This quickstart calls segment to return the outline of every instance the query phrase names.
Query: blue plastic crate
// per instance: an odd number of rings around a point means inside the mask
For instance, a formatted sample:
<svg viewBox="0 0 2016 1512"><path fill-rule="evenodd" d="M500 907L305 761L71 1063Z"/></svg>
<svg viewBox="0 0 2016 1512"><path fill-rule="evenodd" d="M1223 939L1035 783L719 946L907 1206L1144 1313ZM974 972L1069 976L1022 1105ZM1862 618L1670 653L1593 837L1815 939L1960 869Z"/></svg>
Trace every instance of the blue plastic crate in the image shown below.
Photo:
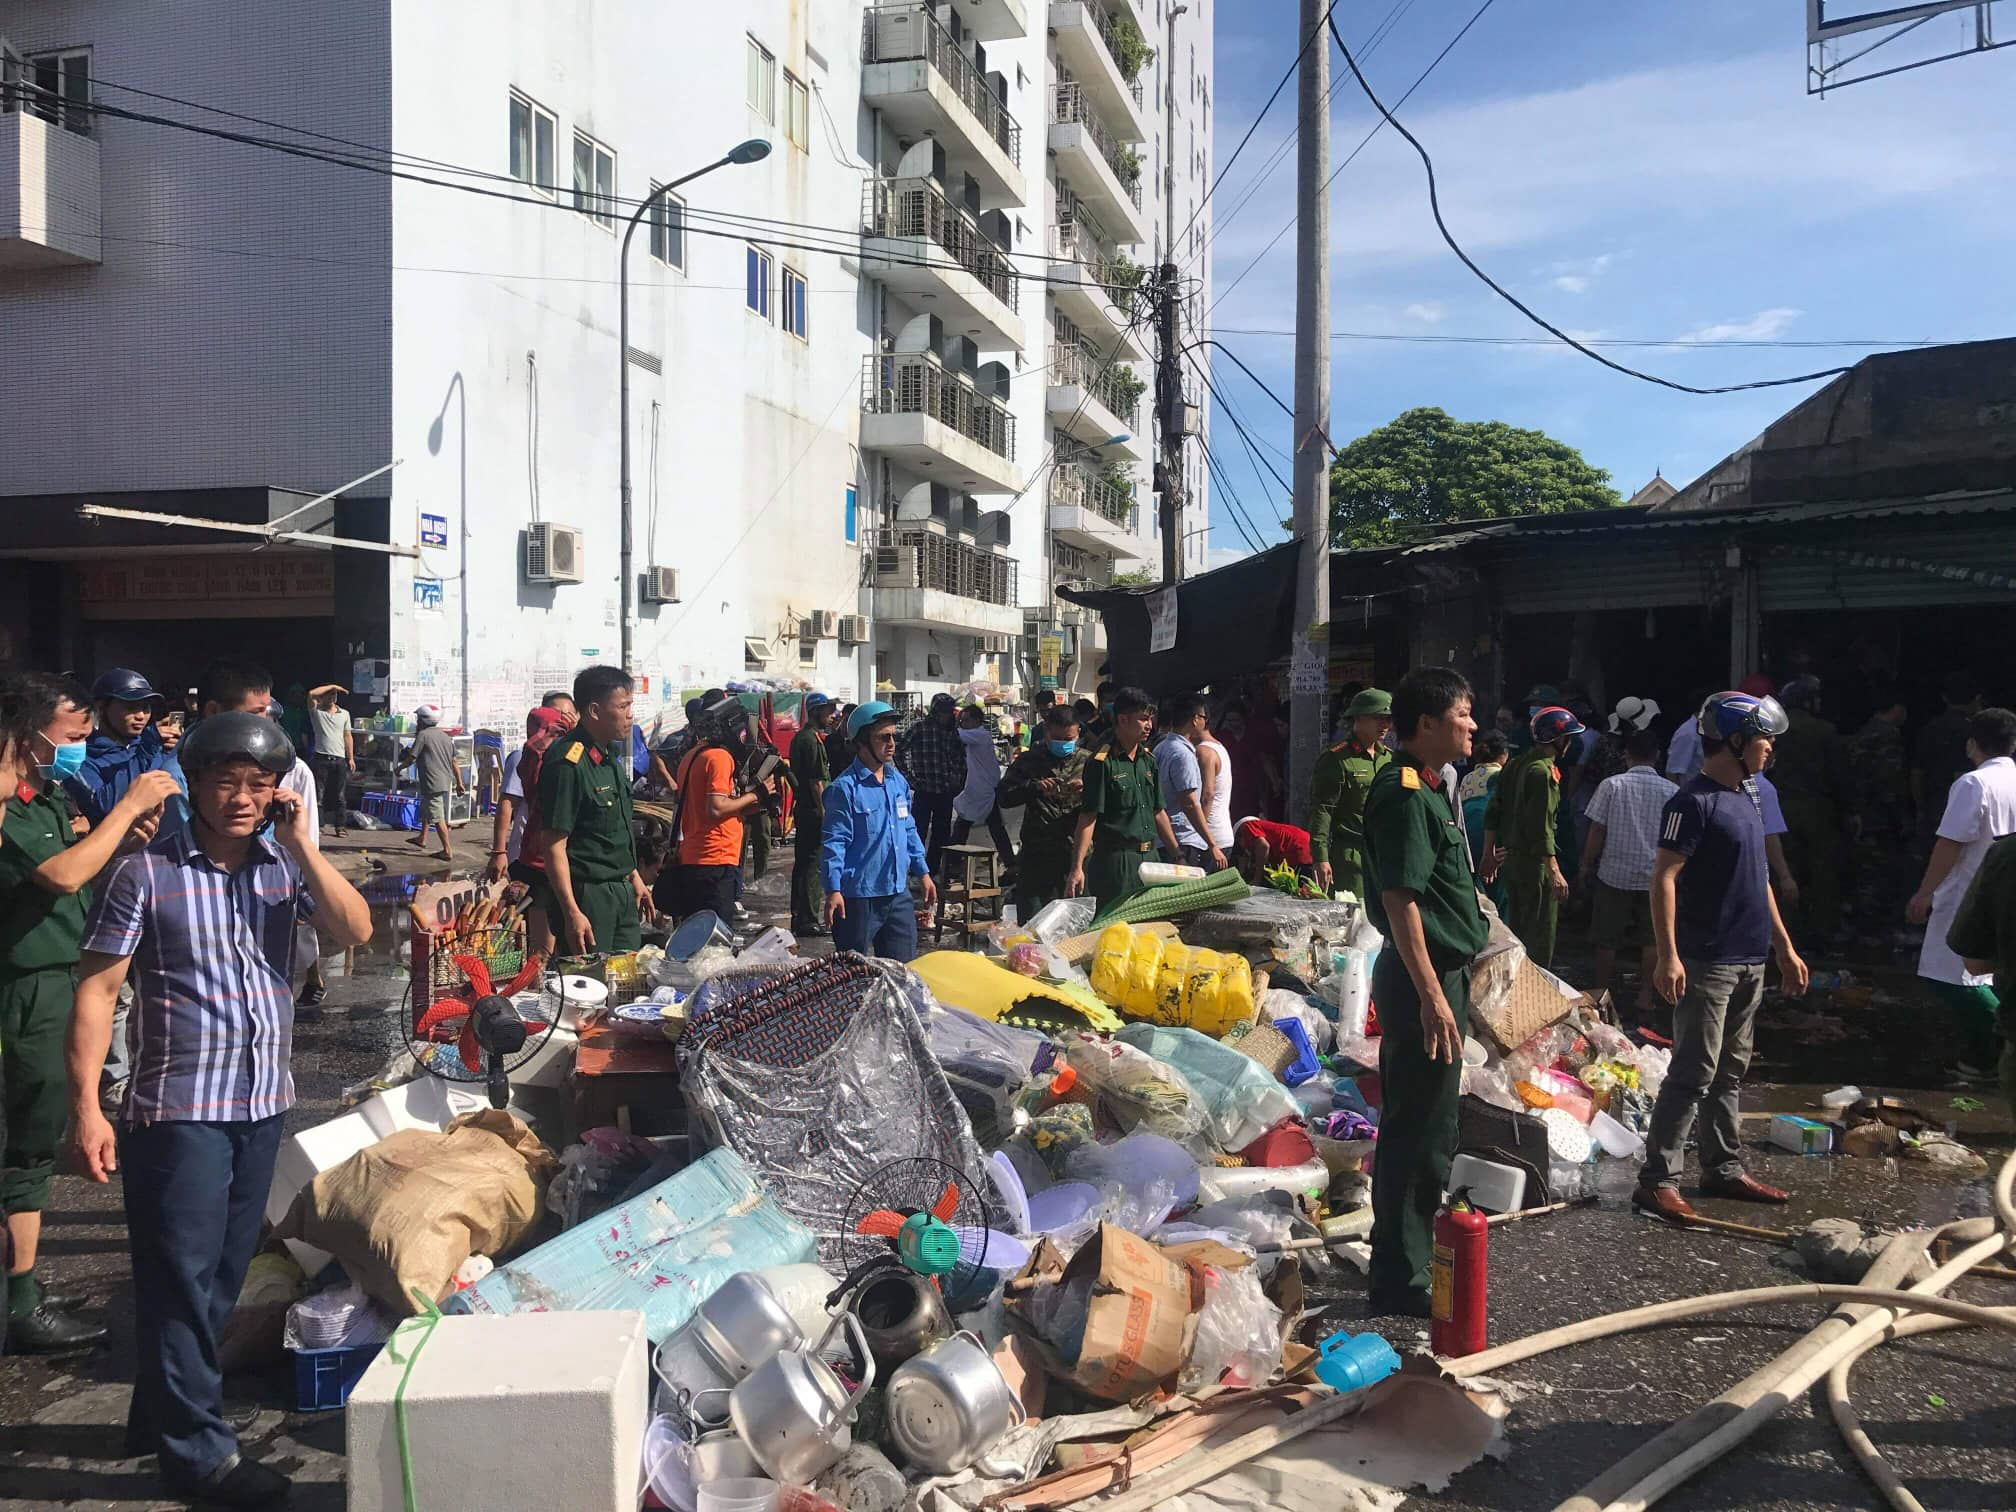
<svg viewBox="0 0 2016 1512"><path fill-rule="evenodd" d="M1305 1025L1297 1018L1271 1019L1273 1027L1288 1038L1297 1051L1296 1059L1280 1073L1280 1081L1291 1088L1311 1079L1321 1067L1321 1063L1309 1039Z"/></svg>
<svg viewBox="0 0 2016 1512"><path fill-rule="evenodd" d="M365 1345L292 1351L295 1365L296 1411L337 1410L343 1408L351 1391L383 1347L382 1342Z"/></svg>

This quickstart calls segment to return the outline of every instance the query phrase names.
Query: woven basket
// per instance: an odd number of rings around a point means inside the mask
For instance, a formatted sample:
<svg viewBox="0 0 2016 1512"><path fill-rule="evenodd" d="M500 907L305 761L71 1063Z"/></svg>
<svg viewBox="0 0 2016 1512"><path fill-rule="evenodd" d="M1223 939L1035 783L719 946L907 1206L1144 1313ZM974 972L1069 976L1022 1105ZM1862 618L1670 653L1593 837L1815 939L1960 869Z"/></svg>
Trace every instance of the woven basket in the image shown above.
<svg viewBox="0 0 2016 1512"><path fill-rule="evenodd" d="M1269 1024L1258 1024L1232 1044L1232 1048L1254 1060L1278 1080L1281 1073L1296 1060L1299 1052L1286 1035Z"/></svg>
<svg viewBox="0 0 2016 1512"><path fill-rule="evenodd" d="M526 957L521 948L489 953L442 949L436 946L428 952L428 981L430 1000L459 991L469 983L467 977L456 959L456 955L473 954L483 962L489 972L493 986L503 986L522 969Z"/></svg>

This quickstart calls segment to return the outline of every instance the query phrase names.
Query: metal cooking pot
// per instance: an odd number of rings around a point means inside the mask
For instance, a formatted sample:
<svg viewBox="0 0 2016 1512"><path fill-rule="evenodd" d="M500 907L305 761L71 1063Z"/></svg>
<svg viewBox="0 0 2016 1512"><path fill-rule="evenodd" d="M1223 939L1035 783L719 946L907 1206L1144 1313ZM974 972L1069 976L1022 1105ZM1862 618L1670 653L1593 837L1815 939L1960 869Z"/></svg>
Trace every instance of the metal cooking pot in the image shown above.
<svg viewBox="0 0 2016 1512"><path fill-rule="evenodd" d="M873 1359L856 1318L843 1313L812 1350L781 1350L745 1377L729 1395L729 1412L735 1428L770 1478L785 1484L807 1484L840 1458L852 1444L848 1425L876 1374ZM864 1364L864 1378L851 1394L837 1373L818 1356L835 1331L845 1325Z"/></svg>
<svg viewBox="0 0 2016 1512"><path fill-rule="evenodd" d="M898 1368L888 1382L885 1405L889 1434L909 1466L940 1475L954 1474L979 1460L1006 1432L1027 1420L1021 1402L978 1337L962 1330L934 1344Z"/></svg>
<svg viewBox="0 0 2016 1512"><path fill-rule="evenodd" d="M701 1435L690 1444L688 1453L695 1485L705 1485L715 1480L760 1477L763 1473L755 1457L734 1428L724 1428Z"/></svg>
<svg viewBox="0 0 2016 1512"><path fill-rule="evenodd" d="M798 1325L761 1278L746 1271L730 1277L701 1303L688 1324L703 1356L730 1385L738 1382L780 1351L801 1349L806 1341Z"/></svg>
<svg viewBox="0 0 2016 1512"><path fill-rule="evenodd" d="M879 1268L860 1281L846 1307L859 1321L878 1370L890 1372L934 1342L952 1335L955 1327L937 1286L900 1264Z"/></svg>

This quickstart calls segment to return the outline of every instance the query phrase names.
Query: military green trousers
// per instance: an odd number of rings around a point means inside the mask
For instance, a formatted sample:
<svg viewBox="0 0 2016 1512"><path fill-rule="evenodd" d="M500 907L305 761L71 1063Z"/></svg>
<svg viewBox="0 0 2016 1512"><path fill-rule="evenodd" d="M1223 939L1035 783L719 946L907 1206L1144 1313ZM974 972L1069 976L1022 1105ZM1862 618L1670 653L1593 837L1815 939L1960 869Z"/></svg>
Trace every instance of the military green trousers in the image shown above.
<svg viewBox="0 0 2016 1512"><path fill-rule="evenodd" d="M1425 1052L1418 994L1396 947L1388 946L1377 956L1372 987L1382 1030L1380 1057L1382 1105L1372 1187L1374 1221L1369 1282L1373 1301L1389 1305L1411 1292L1424 1298L1429 1290L1434 1221L1458 1142L1458 1106L1462 1068L1460 1055L1452 1062L1432 1061ZM1443 974L1440 983L1460 1032L1468 1033L1468 964Z"/></svg>
<svg viewBox="0 0 2016 1512"><path fill-rule="evenodd" d="M796 811L791 899L792 926L794 930L808 924L814 927L823 927L824 897L822 878L822 826L819 814L815 812L808 817L802 800Z"/></svg>
<svg viewBox="0 0 2016 1512"><path fill-rule="evenodd" d="M591 953L605 955L637 950L641 944L641 926L636 898L628 876L617 879L591 882L574 878L573 889L577 905L588 919L595 938ZM564 921L556 921L556 930L564 936Z"/></svg>
<svg viewBox="0 0 2016 1512"><path fill-rule="evenodd" d="M1118 900L1140 889L1139 870L1142 864L1155 858L1153 850L1103 849L1095 842L1084 866L1084 894L1096 898L1101 913Z"/></svg>
<svg viewBox="0 0 2016 1512"><path fill-rule="evenodd" d="M73 968L63 967L28 972L0 980L0 1060L3 1064L5 1131L0 1140L0 1212L41 1211L45 1206L70 1104L64 1050L75 990Z"/></svg>
<svg viewBox="0 0 2016 1512"><path fill-rule="evenodd" d="M1559 902L1545 857L1524 856L1514 853L1506 856L1500 875L1505 891L1504 921L1526 948L1529 958L1542 967L1550 966L1555 949L1559 908Z"/></svg>

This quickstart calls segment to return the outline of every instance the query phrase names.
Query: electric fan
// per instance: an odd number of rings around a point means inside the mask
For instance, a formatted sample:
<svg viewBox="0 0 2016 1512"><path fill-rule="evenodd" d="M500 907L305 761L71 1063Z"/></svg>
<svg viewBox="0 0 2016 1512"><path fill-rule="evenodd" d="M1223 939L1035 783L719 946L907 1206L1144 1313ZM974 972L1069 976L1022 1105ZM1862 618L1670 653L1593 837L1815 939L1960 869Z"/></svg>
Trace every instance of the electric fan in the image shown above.
<svg viewBox="0 0 2016 1512"><path fill-rule="evenodd" d="M453 958L469 980L466 987L435 1000L415 1025L408 1042L417 1065L428 1073L451 1083L485 1082L491 1107L502 1109L509 1105L509 1073L536 1056L551 1034L555 1023L527 1017L512 998L539 977L544 957L533 956L503 988L493 988L488 968L478 956L458 955Z"/></svg>
<svg viewBox="0 0 2016 1512"><path fill-rule="evenodd" d="M986 1178L966 1175L944 1161L917 1156L881 1166L857 1187L846 1207L841 1238L844 1263L850 1275L878 1263L897 1262L915 1274L929 1278L953 1295L965 1295L983 1269L1017 1269L1030 1255L1024 1242L994 1227L999 1217L988 1205Z"/></svg>

